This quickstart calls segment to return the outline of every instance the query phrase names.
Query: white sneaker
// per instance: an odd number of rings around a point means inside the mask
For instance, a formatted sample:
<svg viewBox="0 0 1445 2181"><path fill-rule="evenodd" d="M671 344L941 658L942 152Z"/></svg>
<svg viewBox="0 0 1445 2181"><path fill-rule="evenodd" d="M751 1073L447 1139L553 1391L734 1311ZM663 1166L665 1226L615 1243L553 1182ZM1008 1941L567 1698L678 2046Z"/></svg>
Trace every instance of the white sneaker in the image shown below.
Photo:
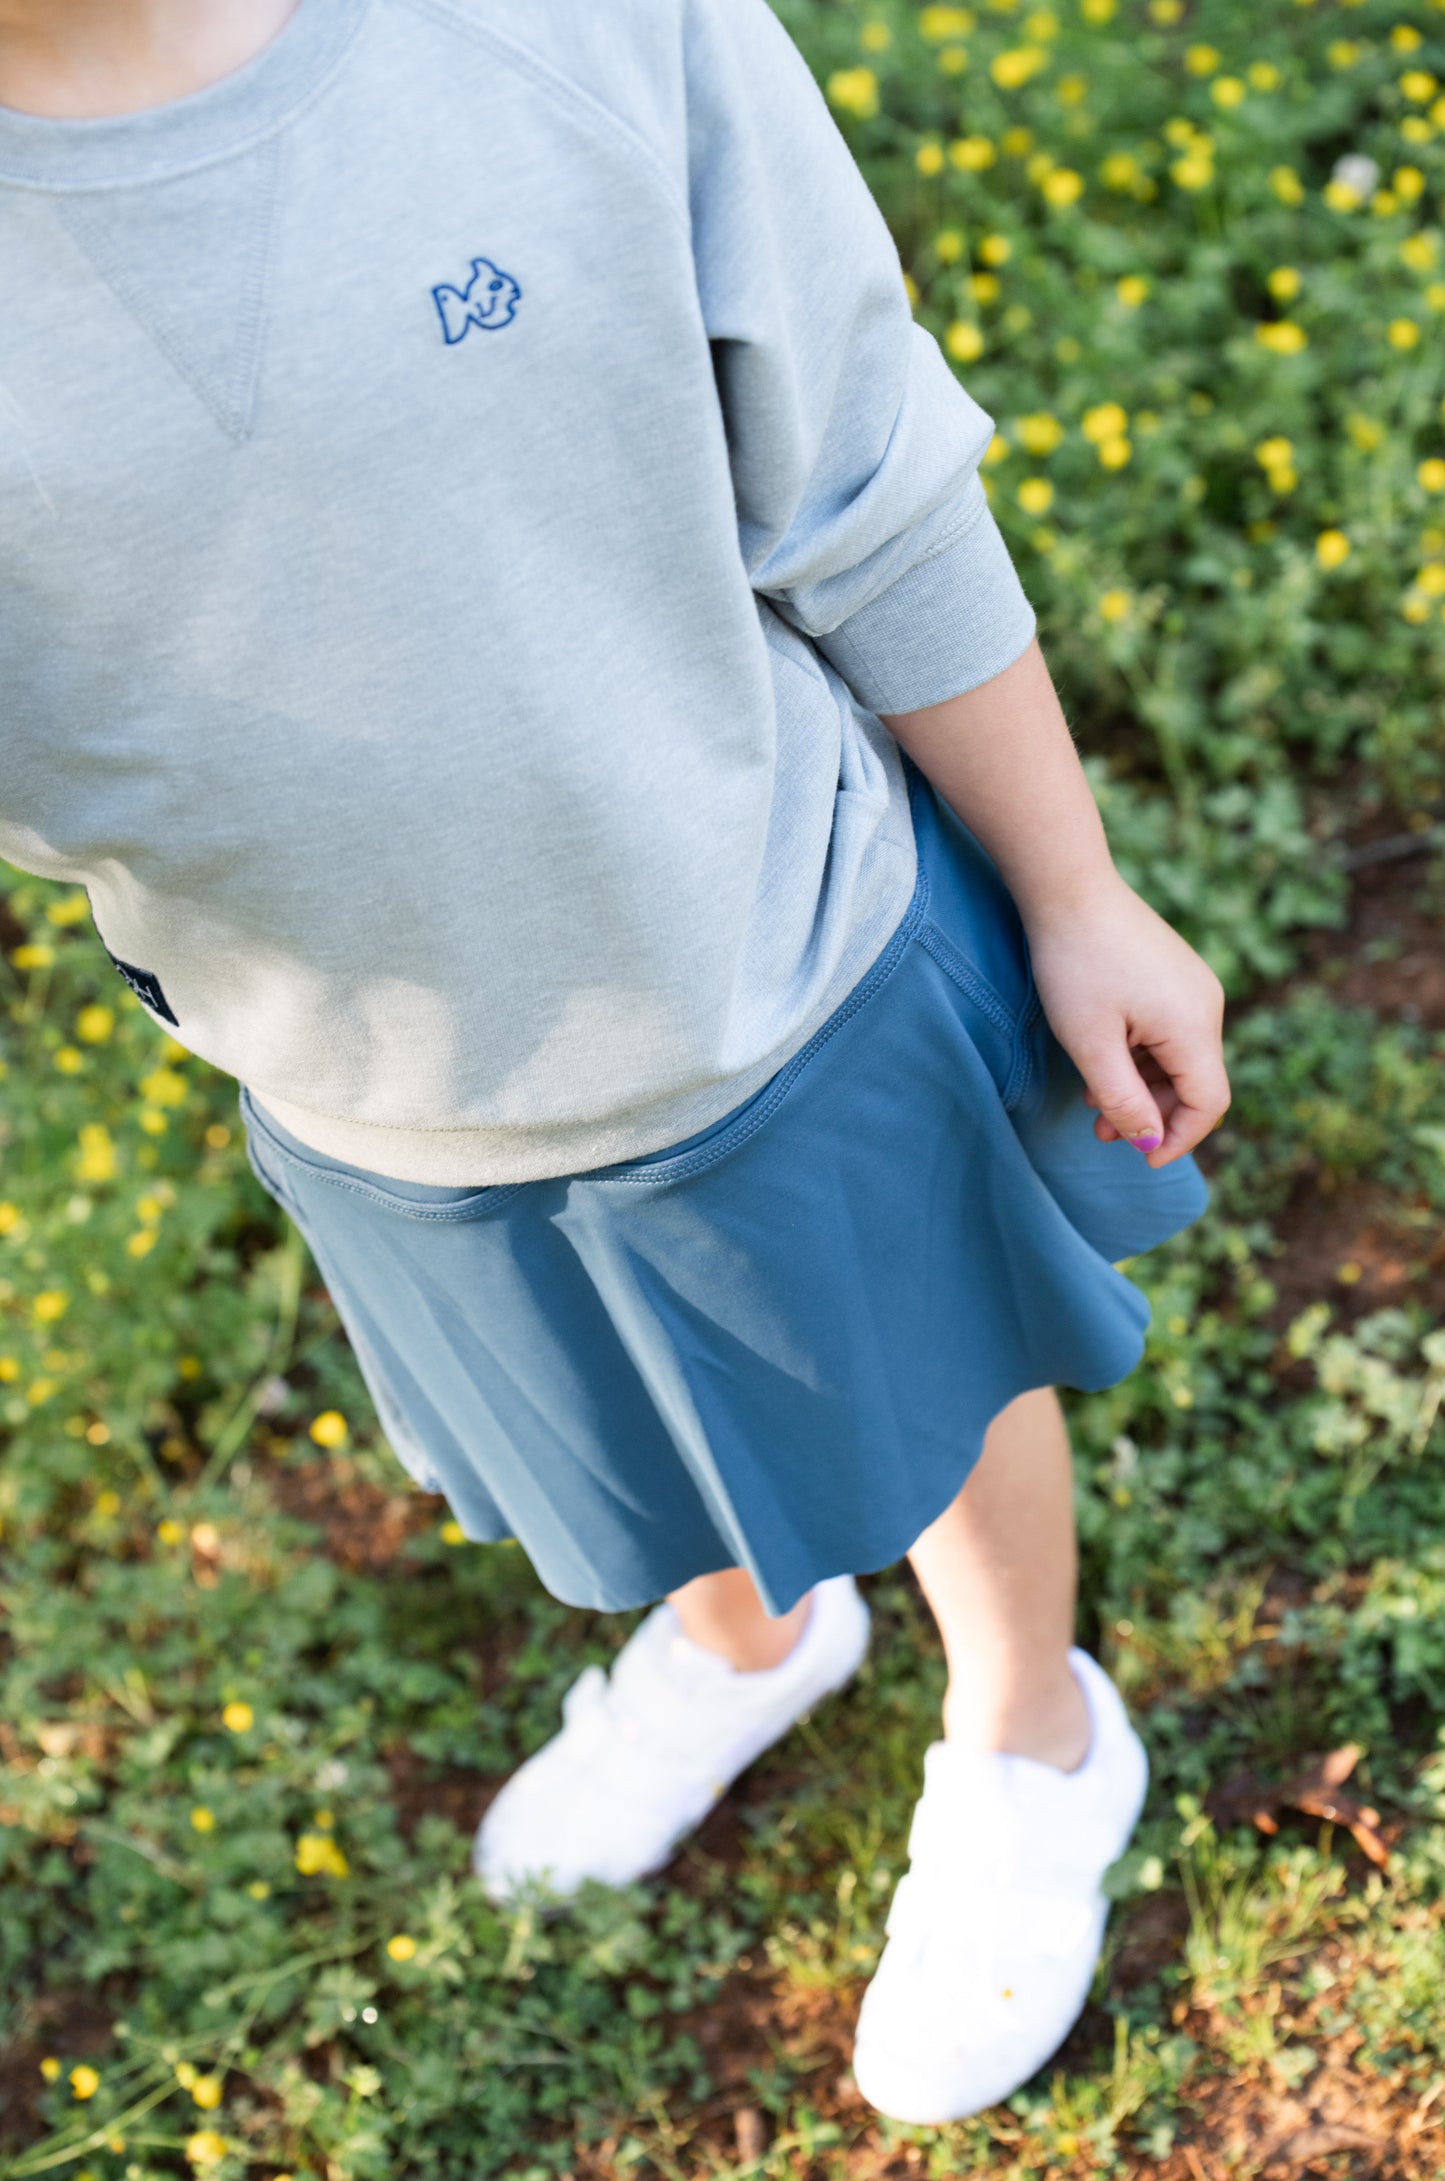
<svg viewBox="0 0 1445 2181"><path fill-rule="evenodd" d="M909 1833L910 1867L897 1886L886 1926L888 1940L859 2012L853 2064L859 2090L879 2111L906 2124L940 2125L976 2114L1012 2094L1053 2055L1082 2010L1099 1956L1108 1909L1099 1879L1124 1848L1142 1810L1148 1779L1147 1757L1111 1680L1091 1657L1076 1648L1068 1656L1089 1704L1093 1734L1087 1758L1072 1774L1020 1755L973 1751L938 1740L925 1753L925 1784Z"/></svg>
<svg viewBox="0 0 1445 2181"><path fill-rule="evenodd" d="M499 1903L534 1881L558 1898L571 1894L588 1876L618 1887L660 1868L738 1774L818 1700L850 1679L867 1651L870 1614L850 1575L818 1584L802 1634L777 1668L744 1672L687 1638L670 1603L663 1600L635 1630L607 1672L589 1664L563 1699L564 1727L513 1774L490 1805L476 1835L472 1863L488 1894Z"/></svg>

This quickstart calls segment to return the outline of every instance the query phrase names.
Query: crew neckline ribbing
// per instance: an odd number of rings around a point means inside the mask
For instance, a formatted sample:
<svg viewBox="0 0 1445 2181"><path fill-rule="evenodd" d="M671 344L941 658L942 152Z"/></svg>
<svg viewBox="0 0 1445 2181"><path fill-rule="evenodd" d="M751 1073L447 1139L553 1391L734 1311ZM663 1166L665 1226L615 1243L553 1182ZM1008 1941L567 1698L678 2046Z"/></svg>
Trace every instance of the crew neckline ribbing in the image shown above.
<svg viewBox="0 0 1445 2181"><path fill-rule="evenodd" d="M140 184L197 168L247 148L283 120L320 87L339 62L371 5L371 0L303 0L275 37L245 65L183 99L114 116L79 119L38 116L0 105L0 182L49 190L90 189Z"/></svg>

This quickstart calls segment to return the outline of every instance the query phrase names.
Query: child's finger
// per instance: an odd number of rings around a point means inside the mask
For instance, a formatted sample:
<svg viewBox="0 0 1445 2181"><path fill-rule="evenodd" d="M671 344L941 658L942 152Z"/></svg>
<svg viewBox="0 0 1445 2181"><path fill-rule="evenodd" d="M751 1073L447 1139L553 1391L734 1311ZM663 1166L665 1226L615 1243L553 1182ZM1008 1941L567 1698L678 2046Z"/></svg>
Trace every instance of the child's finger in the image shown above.
<svg viewBox="0 0 1445 2181"><path fill-rule="evenodd" d="M1085 1079L1087 1103L1098 1107L1100 1116L1094 1131L1103 1141L1124 1138L1146 1155L1165 1141L1165 1127L1159 1106L1126 1045L1120 1043L1073 1056Z"/></svg>
<svg viewBox="0 0 1445 2181"><path fill-rule="evenodd" d="M1193 1149L1217 1124L1230 1105L1231 1092L1222 1056L1207 1052L1203 1055L1193 1055L1171 1077L1171 1097L1168 1103L1164 1144L1150 1162L1161 1166Z"/></svg>

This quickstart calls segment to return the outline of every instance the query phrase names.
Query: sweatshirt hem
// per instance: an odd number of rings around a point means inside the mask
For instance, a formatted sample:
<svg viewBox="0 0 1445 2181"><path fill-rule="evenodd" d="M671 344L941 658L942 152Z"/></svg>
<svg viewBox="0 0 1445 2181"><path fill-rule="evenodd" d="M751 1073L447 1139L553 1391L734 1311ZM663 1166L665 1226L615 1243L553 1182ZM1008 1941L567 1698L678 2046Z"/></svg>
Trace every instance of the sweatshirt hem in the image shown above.
<svg viewBox="0 0 1445 2181"><path fill-rule="evenodd" d="M653 1156L715 1125L753 1096L794 1059L872 970L908 915L917 882L916 848L889 842L898 862L898 878L884 891L874 915L859 927L835 974L785 1041L744 1071L708 1085L705 1090L654 1102L644 1112L607 1126L417 1126L367 1122L311 1112L248 1080L247 1087L270 1115L311 1151L366 1169L380 1180L478 1188L566 1177Z"/></svg>

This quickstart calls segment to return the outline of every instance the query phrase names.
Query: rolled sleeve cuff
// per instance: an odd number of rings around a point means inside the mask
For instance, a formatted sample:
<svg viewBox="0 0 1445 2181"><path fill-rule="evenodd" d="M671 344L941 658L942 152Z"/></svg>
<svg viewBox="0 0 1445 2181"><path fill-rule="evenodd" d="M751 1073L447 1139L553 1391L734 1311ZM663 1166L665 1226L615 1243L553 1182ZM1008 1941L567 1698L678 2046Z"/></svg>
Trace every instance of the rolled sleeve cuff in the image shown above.
<svg viewBox="0 0 1445 2181"><path fill-rule="evenodd" d="M817 646L865 707L877 714L903 714L949 699L994 677L1020 657L1036 633L1036 619L976 474L963 523L945 542L827 634L814 638Z"/></svg>

